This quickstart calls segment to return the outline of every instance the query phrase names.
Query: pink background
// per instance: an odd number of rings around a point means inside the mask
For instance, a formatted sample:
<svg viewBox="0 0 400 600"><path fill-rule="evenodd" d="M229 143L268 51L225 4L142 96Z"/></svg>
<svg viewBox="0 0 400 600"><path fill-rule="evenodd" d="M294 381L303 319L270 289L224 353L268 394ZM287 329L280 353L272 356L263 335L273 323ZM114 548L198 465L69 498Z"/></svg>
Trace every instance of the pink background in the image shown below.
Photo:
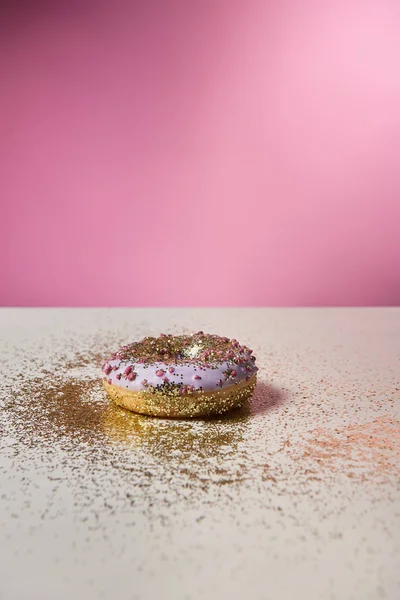
<svg viewBox="0 0 400 600"><path fill-rule="evenodd" d="M2 7L0 41L0 134L1 204L0 231L1 259L0 304L10 305L287 305L400 304L400 2L396 0L268 1L232 0L68 2L16 1L11 12Z"/></svg>

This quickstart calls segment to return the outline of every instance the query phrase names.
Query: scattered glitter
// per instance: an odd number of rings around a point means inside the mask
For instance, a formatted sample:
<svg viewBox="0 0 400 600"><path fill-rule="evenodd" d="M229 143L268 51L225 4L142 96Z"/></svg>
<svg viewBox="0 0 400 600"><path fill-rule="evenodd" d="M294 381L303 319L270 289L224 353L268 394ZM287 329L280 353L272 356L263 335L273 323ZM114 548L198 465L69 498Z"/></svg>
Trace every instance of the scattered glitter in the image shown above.
<svg viewBox="0 0 400 600"><path fill-rule="evenodd" d="M184 334L212 326L233 334L255 349L260 372L253 398L240 409L223 417L189 421L152 419L124 410L110 402L97 375L104 356L127 341L127 331L136 338L160 331L147 322L132 327L127 312L90 311L91 326L69 311L65 317L48 316L59 325L23 339L20 311L15 319L15 338L2 330L3 345L0 369L0 463L2 482L0 542L6 550L2 561L15 582L22 567L38 556L40 563L57 572L63 549L74 557L69 574L75 579L94 597L110 597L104 578L119 577L128 586L134 571L136 578L146 577L151 568L176 575L173 564L184 565L191 587L206 555L216 567L212 575L236 577L245 590L259 556L267 557L267 566L295 564L309 572L331 562L333 554L338 557L330 590L311 577L315 597L340 596L342 582L347 581L357 560L356 577L363 568L363 579L350 580L360 596L381 595L377 582L389 591L398 571L396 532L400 497L399 442L398 316L391 312L334 312L255 311L239 312L247 318L228 329L234 318L218 311L213 320L185 321L194 326ZM161 323L166 332L179 332L175 312ZM257 587L257 576L251 583L256 596L263 597L265 590ZM227 560L225 532L229 533L230 554ZM143 561L143 548L148 548L151 561ZM128 553L130 569L120 568ZM93 577L93 584L83 583L85 577ZM17 592L3 597L25 597Z"/></svg>

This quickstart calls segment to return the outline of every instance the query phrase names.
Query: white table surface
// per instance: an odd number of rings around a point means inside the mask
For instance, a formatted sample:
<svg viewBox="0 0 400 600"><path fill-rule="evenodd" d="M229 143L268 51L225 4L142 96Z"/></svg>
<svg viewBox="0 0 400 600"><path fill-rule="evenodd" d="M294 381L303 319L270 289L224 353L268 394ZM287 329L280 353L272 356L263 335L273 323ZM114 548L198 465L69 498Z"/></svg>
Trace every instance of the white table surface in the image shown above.
<svg viewBox="0 0 400 600"><path fill-rule="evenodd" d="M0 433L0 599L135 599L160 598L169 600L226 599L396 599L400 597L400 309L0 309ZM253 348L259 368L259 384L251 406L223 419L211 421L167 421L141 417L110 405L98 380L101 356L138 337L166 332L201 331L234 337Z"/></svg>

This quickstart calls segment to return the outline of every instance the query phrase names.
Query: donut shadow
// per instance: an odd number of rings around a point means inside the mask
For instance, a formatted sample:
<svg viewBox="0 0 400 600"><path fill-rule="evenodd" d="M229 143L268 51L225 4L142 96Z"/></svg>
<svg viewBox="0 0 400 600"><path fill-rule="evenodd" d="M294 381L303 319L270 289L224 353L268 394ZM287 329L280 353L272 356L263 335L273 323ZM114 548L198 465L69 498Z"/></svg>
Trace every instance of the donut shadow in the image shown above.
<svg viewBox="0 0 400 600"><path fill-rule="evenodd" d="M277 386L274 386L264 381L258 381L254 392L251 398L247 400L241 407L230 411L223 415L206 417L201 419L202 420L224 423L229 423L245 421L254 416L266 413L277 407L284 405L289 396L288 392L283 390Z"/></svg>
<svg viewBox="0 0 400 600"><path fill-rule="evenodd" d="M284 405L289 398L289 393L281 388L273 385L266 382L260 381L257 385L252 398L250 399L251 409L251 414L253 415L262 414L281 406Z"/></svg>

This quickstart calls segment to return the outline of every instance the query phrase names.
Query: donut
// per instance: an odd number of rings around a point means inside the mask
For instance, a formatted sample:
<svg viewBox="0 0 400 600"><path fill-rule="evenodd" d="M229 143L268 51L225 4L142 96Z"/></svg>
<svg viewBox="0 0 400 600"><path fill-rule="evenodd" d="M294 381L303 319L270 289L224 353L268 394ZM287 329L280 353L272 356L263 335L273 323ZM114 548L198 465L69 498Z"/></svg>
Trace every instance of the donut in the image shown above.
<svg viewBox="0 0 400 600"><path fill-rule="evenodd" d="M191 335L168 335L162 334L158 337L146 337L141 340L124 346L104 362L102 366L104 387L114 402L123 407L135 412L151 416L174 418L190 418L221 414L241 405L251 396L255 388L257 369L252 350L239 344L237 340L201 332Z"/></svg>

